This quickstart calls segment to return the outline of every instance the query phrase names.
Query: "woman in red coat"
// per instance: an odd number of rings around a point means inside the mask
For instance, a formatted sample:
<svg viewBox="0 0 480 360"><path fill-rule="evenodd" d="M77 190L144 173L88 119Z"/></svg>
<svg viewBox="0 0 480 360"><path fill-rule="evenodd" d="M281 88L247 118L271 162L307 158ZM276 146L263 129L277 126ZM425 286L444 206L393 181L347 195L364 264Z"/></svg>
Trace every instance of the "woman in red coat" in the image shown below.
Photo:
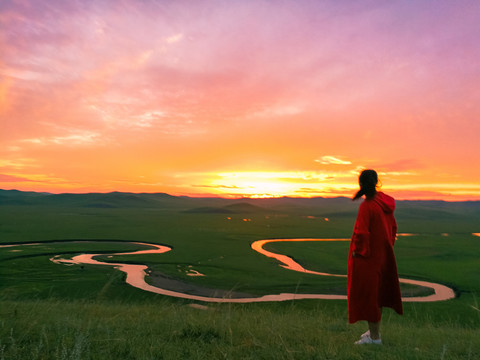
<svg viewBox="0 0 480 360"><path fill-rule="evenodd" d="M366 199L360 205L349 250L347 287L348 295L348 309L349 323L354 323L361 320L368 321L369 330L354 344L382 344L379 331L382 307L389 307L393 309L399 314L403 314L402 304L396 263L393 248L396 236L397 227L393 212L395 208L395 202L393 198L381 192L377 192L376 187L378 180L377 173L373 170L365 170L360 174L359 181L360 189L352 200L355 200L365 195Z"/></svg>

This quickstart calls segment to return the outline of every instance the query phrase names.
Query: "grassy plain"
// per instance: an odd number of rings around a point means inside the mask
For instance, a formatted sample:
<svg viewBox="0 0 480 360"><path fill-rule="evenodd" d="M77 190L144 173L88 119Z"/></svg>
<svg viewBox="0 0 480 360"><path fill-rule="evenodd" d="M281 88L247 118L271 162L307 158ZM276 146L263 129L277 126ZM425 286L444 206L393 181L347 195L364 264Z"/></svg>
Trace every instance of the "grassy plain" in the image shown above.
<svg viewBox="0 0 480 360"><path fill-rule="evenodd" d="M384 347L356 347L350 344L364 331L365 324L347 325L346 301L310 300L243 305L197 303L203 307L191 307L195 302L151 294L126 285L123 274L109 267L93 266L66 266L52 263L49 258L60 253L69 256L83 252L106 253L129 251L143 247L125 241L143 241L171 246L174 250L160 255L116 256L108 260L148 264L152 271L202 287L238 291L256 295L284 292L313 293L345 293L345 280L296 273L279 267L277 262L252 251L249 245L256 240L270 238L349 238L358 204L345 201L318 202L289 199L282 201L248 201L253 207L238 202L216 199L200 199L136 197L125 199L119 193L106 198L101 196L56 198L54 202L23 203L7 201L0 205L0 243L40 242L40 245L0 248L0 359L365 359L480 359L480 238L472 235L478 229L479 207L477 203L452 204L399 202L397 214L399 232L417 234L398 238L395 251L401 277L439 282L454 287L457 299L435 303L405 303L405 316L399 317L386 309L383 321ZM348 243L268 243L269 249L291 256L309 269L345 274ZM207 276L194 278L187 275L188 269L194 269Z"/></svg>

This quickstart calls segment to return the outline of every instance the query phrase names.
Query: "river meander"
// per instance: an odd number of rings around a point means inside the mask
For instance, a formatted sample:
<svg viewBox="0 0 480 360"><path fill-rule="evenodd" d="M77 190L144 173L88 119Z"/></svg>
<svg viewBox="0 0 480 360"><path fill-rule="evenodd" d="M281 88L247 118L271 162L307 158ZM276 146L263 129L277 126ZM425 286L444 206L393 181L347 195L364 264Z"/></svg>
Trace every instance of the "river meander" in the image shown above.
<svg viewBox="0 0 480 360"><path fill-rule="evenodd" d="M55 263L67 265L84 264L111 266L126 274L126 283L142 290L163 295L206 302L227 303L244 303L312 299L327 299L346 300L346 295L324 294L312 294L290 293L271 294L258 297L244 297L238 298L225 296L221 297L204 296L188 294L183 292L165 289L147 283L148 269L147 265L104 262L96 260L94 257L107 254L81 254L69 259L57 255L49 259ZM333 241L350 241L350 239L270 239L266 240L259 240L252 243L251 248L262 255L276 259L282 267L289 270L322 276L347 277L343 274L333 274L314 271L304 268L290 257L265 250L263 246L268 243L275 242ZM405 297L401 300L407 302L427 302L447 300L455 297L454 291L450 288L443 285L429 282L401 278L399 282L431 288L435 292L427 296ZM151 247L151 249L130 252L114 253L109 255L161 254L173 250L168 246L139 242L130 242L134 244ZM40 245L40 243L0 245L0 247L14 247L30 245Z"/></svg>

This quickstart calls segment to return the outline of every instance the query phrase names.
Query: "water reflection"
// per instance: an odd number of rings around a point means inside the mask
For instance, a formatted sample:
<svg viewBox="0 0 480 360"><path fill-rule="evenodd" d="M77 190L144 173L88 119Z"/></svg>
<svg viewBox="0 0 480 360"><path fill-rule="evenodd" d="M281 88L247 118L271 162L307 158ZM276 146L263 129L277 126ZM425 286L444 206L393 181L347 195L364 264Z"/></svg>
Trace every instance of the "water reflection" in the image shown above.
<svg viewBox="0 0 480 360"><path fill-rule="evenodd" d="M306 273L324 276L342 277L346 277L346 275L326 273L309 270L304 268L299 264L291 258L287 256L267 251L262 247L267 243L287 241L290 242L327 241L350 241L350 239L272 239L268 240L261 240L254 242L251 246L252 249L256 251L265 256L274 258L283 264L279 265L290 270Z"/></svg>
<svg viewBox="0 0 480 360"><path fill-rule="evenodd" d="M313 271L305 269L291 258L287 256L270 252L262 248L266 243L275 242L281 242L285 241L289 242L304 241L350 241L350 239L346 239L280 239L262 240L254 242L251 247L258 252L266 256L275 258L282 263L282 267L291 270L326 276L346 277L346 275L323 273ZM451 299L455 297L454 291L446 286L439 284L422 281L401 278L398 280L402 283L420 286L430 288L434 290L434 294L426 296L410 297L403 297L401 301L408 302L426 302L441 301ZM346 296L339 295L337 298L346 299Z"/></svg>

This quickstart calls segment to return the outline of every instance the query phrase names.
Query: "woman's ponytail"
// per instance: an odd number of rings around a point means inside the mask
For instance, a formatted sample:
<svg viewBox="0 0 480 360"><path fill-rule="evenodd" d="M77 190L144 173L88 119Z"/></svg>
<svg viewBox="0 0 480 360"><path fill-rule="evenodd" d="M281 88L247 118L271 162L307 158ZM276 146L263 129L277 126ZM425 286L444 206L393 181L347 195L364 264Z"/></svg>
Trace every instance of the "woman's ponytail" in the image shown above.
<svg viewBox="0 0 480 360"><path fill-rule="evenodd" d="M378 182L378 178L377 173L373 170L363 170L359 177L359 181L360 189L355 195L352 200L356 200L364 195L365 195L367 199L374 197L376 193L376 186Z"/></svg>
<svg viewBox="0 0 480 360"><path fill-rule="evenodd" d="M364 195L365 195L365 193L363 189L361 188L355 195L352 200L354 201L358 199Z"/></svg>

